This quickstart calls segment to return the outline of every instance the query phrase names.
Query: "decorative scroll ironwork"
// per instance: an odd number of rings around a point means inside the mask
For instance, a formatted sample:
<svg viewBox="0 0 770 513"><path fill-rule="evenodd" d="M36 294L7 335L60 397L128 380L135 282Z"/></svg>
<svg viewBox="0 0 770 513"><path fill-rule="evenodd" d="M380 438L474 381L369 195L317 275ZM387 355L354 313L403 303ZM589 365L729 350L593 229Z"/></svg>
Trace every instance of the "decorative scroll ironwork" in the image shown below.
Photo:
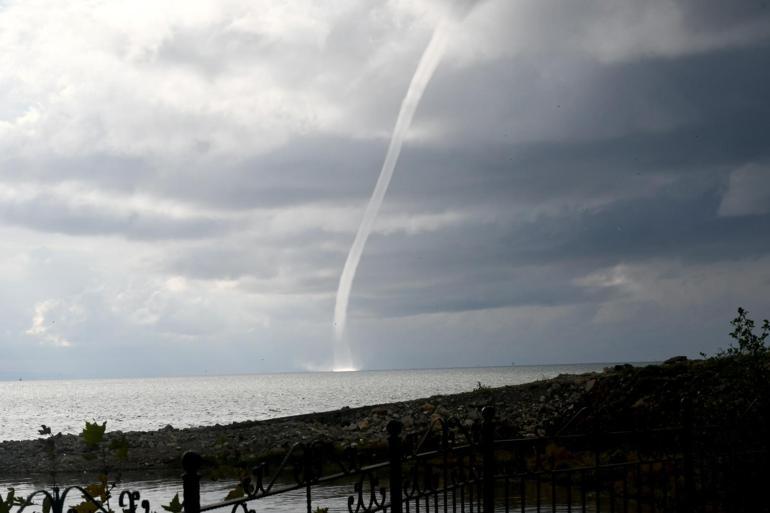
<svg viewBox="0 0 770 513"><path fill-rule="evenodd" d="M355 495L348 497L348 511L351 513L371 513L383 509L386 505L386 501L387 489L380 485L379 479L374 471L370 470L366 470L360 473L359 479L354 485L354 491Z"/></svg>
<svg viewBox="0 0 770 513"><path fill-rule="evenodd" d="M291 475L293 482L280 490L316 485L321 481L330 477L354 475L361 471L359 455L353 448L346 448L340 454L330 442L317 441L309 443L301 442L293 444L275 470L269 473L267 463L261 463L255 466L247 476L241 480L240 484L244 492L244 497L234 501L235 505L248 501L279 493L277 487L280 478Z"/></svg>
<svg viewBox="0 0 770 513"><path fill-rule="evenodd" d="M119 496L118 503L124 513L137 513L139 504L144 512L145 513L150 513L150 504L148 500L140 500L140 491L123 490Z"/></svg>
<svg viewBox="0 0 770 513"><path fill-rule="evenodd" d="M110 494L108 490L104 499L94 497L86 488L79 486L70 486L65 488L54 487L50 490L38 490L31 493L24 499L18 499L16 513L23 513L39 506L43 513L79 513L82 509L77 506L88 504L88 511L95 513L114 513L109 506ZM118 504L124 513L137 513L140 507L147 513L151 512L149 501L145 500L140 501L140 493L136 491L123 490L118 497ZM77 492L82 500L80 505L76 506L66 507L68 499L73 492Z"/></svg>

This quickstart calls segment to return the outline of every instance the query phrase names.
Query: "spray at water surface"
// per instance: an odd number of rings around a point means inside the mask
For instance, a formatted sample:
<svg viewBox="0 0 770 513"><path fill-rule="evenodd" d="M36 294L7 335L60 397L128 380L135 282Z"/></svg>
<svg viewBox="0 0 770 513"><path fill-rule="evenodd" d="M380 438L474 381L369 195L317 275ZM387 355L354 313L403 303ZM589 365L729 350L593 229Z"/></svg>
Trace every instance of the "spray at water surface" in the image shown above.
<svg viewBox="0 0 770 513"><path fill-rule="evenodd" d="M422 96L440 60L446 45L448 29L447 22L442 20L437 26L413 76L401 106L382 168L374 190L368 204L345 263L338 287L334 315L335 336L334 355L334 370L354 369L349 345L344 337L350 293L353 281L366 243L392 177L404 140Z"/></svg>

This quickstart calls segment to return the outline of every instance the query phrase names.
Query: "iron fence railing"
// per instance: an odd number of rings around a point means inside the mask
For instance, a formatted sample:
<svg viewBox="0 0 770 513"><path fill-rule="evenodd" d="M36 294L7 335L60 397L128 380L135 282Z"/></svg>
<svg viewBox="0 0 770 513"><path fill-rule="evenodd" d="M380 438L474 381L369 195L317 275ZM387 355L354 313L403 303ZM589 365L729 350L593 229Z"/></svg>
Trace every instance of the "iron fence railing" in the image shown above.
<svg viewBox="0 0 770 513"><path fill-rule="evenodd" d="M334 505L327 496L320 505L316 500L318 489L337 482L351 486L349 495L340 497L336 509L356 513L390 512L395 513L592 512L739 512L770 511L765 499L767 446L766 425L745 423L729 428L694 423L687 401L678 426L652 429L602 430L595 423L588 433L573 434L567 429L558 430L554 436L533 438L497 438L494 408L483 408L481 421L467 422L435 416L425 433L404 435L402 423L394 420L387 424L387 460L375 462L364 461L361 450L339 448L328 442L296 443L278 464L261 463L249 470L239 483L239 493L229 500L206 504L201 504L201 478L206 462L198 453L188 452L183 456L183 497L174 513L257 513L264 498L301 493L304 500L294 506L311 513ZM10 506L0 513L111 513L102 497L82 487L72 487L61 490L38 491L23 499L11 498ZM135 491L122 491L118 503L123 513L149 513L152 506ZM84 502L74 507L66 507L68 494L79 494ZM567 426L578 425L572 418Z"/></svg>

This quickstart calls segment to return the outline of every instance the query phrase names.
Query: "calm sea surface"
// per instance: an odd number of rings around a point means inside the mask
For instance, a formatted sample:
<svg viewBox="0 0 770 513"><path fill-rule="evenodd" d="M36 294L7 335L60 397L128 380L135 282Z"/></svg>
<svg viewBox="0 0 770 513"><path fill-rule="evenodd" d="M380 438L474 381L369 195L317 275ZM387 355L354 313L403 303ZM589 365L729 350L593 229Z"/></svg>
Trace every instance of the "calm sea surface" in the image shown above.
<svg viewBox="0 0 770 513"><path fill-rule="evenodd" d="M574 374L600 370L610 364L576 364L570 365L524 366L425 370L301 373L136 379L32 381L0 381L0 404L4 407L0 419L0 440L34 439L41 424L51 426L54 432L79 433L86 421L107 422L108 431L154 430L170 424L178 428L268 418L413 399L439 394L448 394L472 390L480 383L486 386L499 386L524 383L568 373ZM155 511L182 488L178 478L138 476L126 476L120 488L140 489L143 498L149 498ZM45 475L25 479L0 477L0 494L13 485L20 494L48 486ZM260 511L293 511L304 502L299 491L297 497L282 495L268 501L261 501ZM346 502L339 495L349 493L353 486L345 485L338 489L333 487L317 492L322 496L327 495L330 511L347 511ZM223 498L229 485L212 482L203 484L203 502L214 502ZM81 484L76 476L69 476L63 484Z"/></svg>

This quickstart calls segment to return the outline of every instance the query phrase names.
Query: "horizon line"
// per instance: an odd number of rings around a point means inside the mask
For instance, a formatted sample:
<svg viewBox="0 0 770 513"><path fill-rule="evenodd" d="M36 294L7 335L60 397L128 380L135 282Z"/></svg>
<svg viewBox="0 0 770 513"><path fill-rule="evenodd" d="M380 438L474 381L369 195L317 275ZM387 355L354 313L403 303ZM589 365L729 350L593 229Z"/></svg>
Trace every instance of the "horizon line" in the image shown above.
<svg viewBox="0 0 770 513"><path fill-rule="evenodd" d="M627 360L625 361L609 361L542 363L520 363L513 362L508 365L464 365L440 367L371 368L364 368L340 372L332 370L293 370L254 372L217 373L213 374L204 373L190 374L148 375L147 376L135 375L100 377L95 376L81 377L6 377L0 376L0 382L49 381L109 380L171 379L182 378L206 378L252 376L262 376L282 374L345 374L367 372L427 371L470 369L518 368L531 367L593 365L615 365L630 364L634 365L657 364L664 360L647 360L633 361Z"/></svg>

